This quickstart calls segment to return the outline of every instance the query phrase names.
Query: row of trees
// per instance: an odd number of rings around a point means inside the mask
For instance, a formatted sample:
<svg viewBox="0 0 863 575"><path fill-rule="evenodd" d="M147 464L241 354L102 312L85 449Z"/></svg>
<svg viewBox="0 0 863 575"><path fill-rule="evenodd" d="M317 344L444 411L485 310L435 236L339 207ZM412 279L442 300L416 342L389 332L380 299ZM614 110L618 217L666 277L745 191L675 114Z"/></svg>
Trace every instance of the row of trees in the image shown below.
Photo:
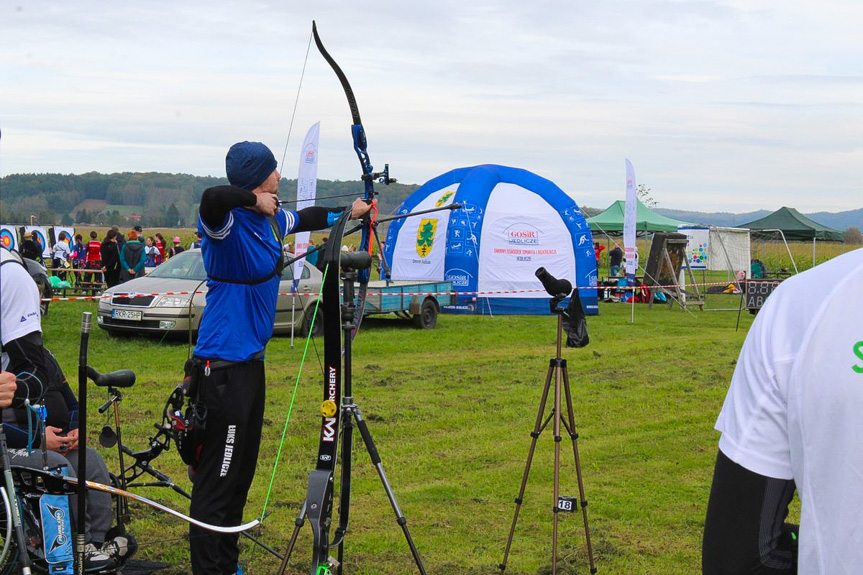
<svg viewBox="0 0 863 575"><path fill-rule="evenodd" d="M228 183L225 178L204 177L185 174L147 173L126 173L104 174L92 172L79 175L45 174L15 174L0 178L0 220L4 223L29 223L32 215L40 225L69 225L80 224L103 225L139 225L151 227L182 227L194 224L202 191L209 187ZM352 195L359 196L364 192L360 181L337 181L319 180L317 194L320 205L334 206L347 205ZM380 193L378 207L380 214L390 214L418 186L395 183L387 187L378 186ZM640 184L637 191L639 199L651 209L659 205L648 186ZM282 179L280 197L290 201L296 198L297 181ZM863 236L858 228L852 227L845 232L845 243L854 244L863 243ZM595 210L582 206L588 215Z"/></svg>
<svg viewBox="0 0 863 575"><path fill-rule="evenodd" d="M0 204L0 219L4 223L24 224L31 223L41 225L60 225L69 226L79 224L85 224L102 226L119 225L127 225L132 226L137 224L150 227L187 227L187 222L194 221L181 213L175 203L171 203L167 209L157 210L146 210L145 214L131 213L123 214L118 209L94 210L81 209L73 213L58 214L54 211L49 209L34 210L29 213L5 209ZM197 205L189 207L197 212Z"/></svg>
<svg viewBox="0 0 863 575"><path fill-rule="evenodd" d="M79 175L43 174L17 174L0 178L0 219L5 223L29 223L32 215L40 225L71 224L122 225L133 222L152 227L184 226L194 222L203 189L228 183L225 178L203 177L184 174L134 173L101 174L93 172ZM320 180L318 186L319 205L337 206L349 204L350 195L362 196L363 184L357 180L348 182ZM395 183L386 188L379 201L379 212L390 213L418 186ZM283 199L291 200L296 197L297 181L282 179L281 195Z"/></svg>
<svg viewBox="0 0 863 575"><path fill-rule="evenodd" d="M847 244L863 244L863 233L857 228L852 226L847 229L844 234L844 242Z"/></svg>
<svg viewBox="0 0 863 575"><path fill-rule="evenodd" d="M62 225L83 224L91 224L101 226L128 223L133 225L138 224L149 227L187 227L187 218L181 214L175 203L171 203L167 210L157 211L146 216L141 214L123 215L116 209L103 211L82 209L75 213L74 219L70 214L63 214Z"/></svg>

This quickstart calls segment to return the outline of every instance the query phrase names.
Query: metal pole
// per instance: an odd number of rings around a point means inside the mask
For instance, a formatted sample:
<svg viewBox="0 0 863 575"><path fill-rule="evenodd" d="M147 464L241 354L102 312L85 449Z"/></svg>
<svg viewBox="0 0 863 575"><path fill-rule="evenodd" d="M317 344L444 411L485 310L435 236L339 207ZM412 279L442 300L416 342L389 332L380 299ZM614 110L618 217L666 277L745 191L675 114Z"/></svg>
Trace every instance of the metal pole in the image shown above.
<svg viewBox="0 0 863 575"><path fill-rule="evenodd" d="M635 284L638 271L638 266L635 267L635 272L632 279L631 293L632 297L631 304L631 319L630 323L634 323L635 307L635 298L636 288ZM638 249L637 244L637 239L636 242L636 254ZM638 262L638 258L636 258L636 262Z"/></svg>
<svg viewBox="0 0 863 575"><path fill-rule="evenodd" d="M812 262L812 266L815 267L816 265L816 238L813 237L813 243Z"/></svg>
<svg viewBox="0 0 863 575"><path fill-rule="evenodd" d="M291 308L292 306L292 314L291 331L290 348L293 349L294 347L294 334L295 312L295 296L296 292L295 289L293 294L292 292Z"/></svg>
<svg viewBox="0 0 863 575"><path fill-rule="evenodd" d="M77 496L78 508L76 542L76 574L84 575L84 564L86 537L86 447L87 427L87 351L89 334L91 326L91 312L83 312L82 315L78 373L79 377L79 403L78 426L79 439L78 454L78 475Z"/></svg>
<svg viewBox="0 0 863 575"><path fill-rule="evenodd" d="M554 408L553 431L554 449L553 512L552 547L552 575L557 575L558 531L559 508L558 510L560 475L560 453L561 431L561 406L562 376L560 363L561 351L562 314L558 314L558 326L557 357L554 372L555 385L554 394Z"/></svg>
<svg viewBox="0 0 863 575"><path fill-rule="evenodd" d="M589 527L587 511L587 500L584 487L581 463L578 448L578 434L576 430L573 405L568 374L568 369L566 364L566 360L562 360L561 367L565 397L567 405L568 415L568 425L567 429L571 436L579 493L579 500L581 508L585 532L585 538L591 574L595 574L597 570L595 565Z"/></svg>

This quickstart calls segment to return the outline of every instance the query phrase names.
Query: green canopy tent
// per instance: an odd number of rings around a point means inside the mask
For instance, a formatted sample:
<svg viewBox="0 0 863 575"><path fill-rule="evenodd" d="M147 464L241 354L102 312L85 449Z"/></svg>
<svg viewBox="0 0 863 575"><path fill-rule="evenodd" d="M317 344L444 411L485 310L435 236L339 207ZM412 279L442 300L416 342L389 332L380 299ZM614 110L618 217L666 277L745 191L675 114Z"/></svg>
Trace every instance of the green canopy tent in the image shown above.
<svg viewBox="0 0 863 575"><path fill-rule="evenodd" d="M608 240L616 244L618 243L609 237L622 235L624 227L625 211L625 201L616 201L601 213L586 219L594 238L599 234L605 235ZM635 229L637 234L651 234L657 232L678 232L678 226L691 225L690 223L670 218L657 213L646 206L639 200L637 205ZM636 256L636 266L639 260Z"/></svg>
<svg viewBox="0 0 863 575"><path fill-rule="evenodd" d="M844 233L818 223L805 216L793 208L783 207L763 218L737 227L750 229L758 235L779 231L787 245L787 241L813 241L813 266L816 262L816 241L844 241Z"/></svg>
<svg viewBox="0 0 863 575"><path fill-rule="evenodd" d="M664 216L652 210L638 200L636 220L636 232L677 232L679 226L692 224ZM625 201L616 201L604 211L592 217L587 218L587 222L594 234L598 233L611 234L622 233L624 225Z"/></svg>

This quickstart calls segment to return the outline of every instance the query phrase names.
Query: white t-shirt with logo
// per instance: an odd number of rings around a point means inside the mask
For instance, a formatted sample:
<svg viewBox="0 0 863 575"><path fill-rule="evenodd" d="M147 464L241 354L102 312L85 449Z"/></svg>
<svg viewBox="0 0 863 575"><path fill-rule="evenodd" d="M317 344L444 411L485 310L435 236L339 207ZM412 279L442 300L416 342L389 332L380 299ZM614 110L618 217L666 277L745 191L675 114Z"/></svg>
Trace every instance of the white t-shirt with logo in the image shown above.
<svg viewBox="0 0 863 575"><path fill-rule="evenodd" d="M35 331L41 331L40 298L38 288L24 266L14 261L0 265L0 337L4 346L9 342ZM6 249L0 249L0 257L3 263L16 258ZM5 369L8 364L8 356L3 352L1 368Z"/></svg>
<svg viewBox="0 0 863 575"><path fill-rule="evenodd" d="M59 259L64 263L66 262L71 254L71 251L68 244L63 240L57 242L54 246L52 251L53 257Z"/></svg>
<svg viewBox="0 0 863 575"><path fill-rule="evenodd" d="M799 574L826 574L863 573L863 375L863 249L854 250L783 282L768 298L747 335L716 428L723 433L718 444L724 455L757 474L780 479L794 479L802 503L799 548Z"/></svg>

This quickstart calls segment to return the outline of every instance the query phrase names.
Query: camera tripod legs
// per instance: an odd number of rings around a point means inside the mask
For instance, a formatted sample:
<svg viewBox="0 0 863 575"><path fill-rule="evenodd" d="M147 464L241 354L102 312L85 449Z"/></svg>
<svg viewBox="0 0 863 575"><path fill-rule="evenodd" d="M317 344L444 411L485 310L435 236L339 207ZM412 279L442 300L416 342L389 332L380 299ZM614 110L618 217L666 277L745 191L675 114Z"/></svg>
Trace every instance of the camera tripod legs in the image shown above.
<svg viewBox="0 0 863 575"><path fill-rule="evenodd" d="M407 520L399 506L367 424L358 406L353 402L351 397L345 397L342 407L343 415L343 446L349 454L350 446L350 421L355 421L368 453L377 472L396 517L398 523L402 530L420 574L427 575L423 563L407 526ZM349 508L350 486L350 468L351 462L343 450L343 465L340 501L340 524L336 530L333 543L338 545L338 573L340 573L343 553L344 536L347 531L347 516ZM307 514L306 503L304 503L295 522L295 526L278 573L280 575L285 572L300 530L304 523Z"/></svg>
<svg viewBox="0 0 863 575"><path fill-rule="evenodd" d="M394 492L389 481L371 434L358 406L352 402L342 407L356 420L357 425L373 464L378 474L395 515L398 523L402 530L420 574L425 575L425 570L421 559L407 526L407 520L399 506Z"/></svg>
<svg viewBox="0 0 863 575"><path fill-rule="evenodd" d="M552 575L556 575L557 571L558 526L559 512L572 510L562 508L559 490L561 427L565 428L571 437L579 491L579 503L582 510L588 556L591 574L596 573L586 508L587 504L577 443L578 435L575 428L574 415L566 360L558 357L550 359L547 375L534 427L531 433L531 442L518 495L515 499L516 505L505 549L503 560L498 566L502 573L505 571L520 510L523 500L538 438L552 420L555 446L554 459L554 496L553 519L552 564ZM551 413L545 418L545 413L552 380L555 380L553 406ZM564 393L567 406L566 417L562 416L562 403Z"/></svg>
<svg viewBox="0 0 863 575"><path fill-rule="evenodd" d="M575 424L573 404L571 396L567 367L564 360L562 372L567 405L568 419L564 424L571 438L579 492L579 501L581 509L585 531L585 538L591 574L595 574L597 570L595 565L589 527L587 512L587 500L584 487L582 470L578 448L578 434L575 428Z"/></svg>

